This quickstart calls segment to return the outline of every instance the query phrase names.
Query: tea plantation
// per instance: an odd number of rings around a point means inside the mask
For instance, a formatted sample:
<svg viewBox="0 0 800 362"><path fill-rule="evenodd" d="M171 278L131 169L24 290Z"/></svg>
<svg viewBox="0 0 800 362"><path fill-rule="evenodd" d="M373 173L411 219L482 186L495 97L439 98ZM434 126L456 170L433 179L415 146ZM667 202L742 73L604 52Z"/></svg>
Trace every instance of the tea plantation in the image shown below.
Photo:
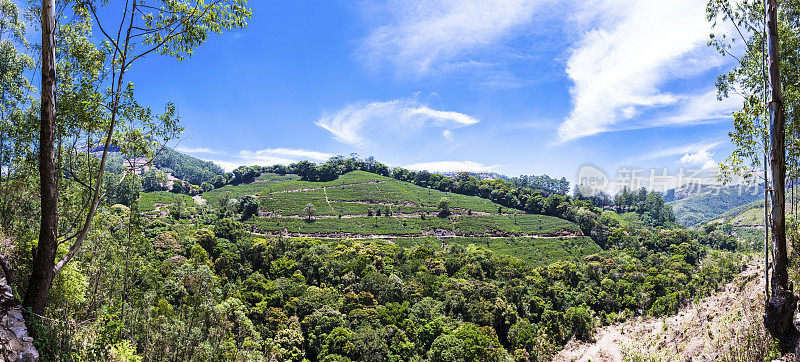
<svg viewBox="0 0 800 362"><path fill-rule="evenodd" d="M288 237L312 237L332 239L353 238L376 238L392 240L404 245L432 245L441 249L442 244L467 246L471 244L479 244L501 254L506 254L537 265L550 261L578 258L601 250L590 238L582 236L580 228L573 222L549 216L529 214L506 208L483 198L439 191L363 171L354 171L328 182L301 181L296 175L261 174L254 182L235 185L228 185L201 194L209 208L218 209L222 204L234 209L246 196L258 201L258 211L243 221L245 228L254 235L282 235ZM190 213L201 207L193 199L185 195L156 192L142 195L140 208L151 213L167 208L174 214L175 205L188 209ZM439 204L444 198L449 201L448 213L440 213Z"/></svg>

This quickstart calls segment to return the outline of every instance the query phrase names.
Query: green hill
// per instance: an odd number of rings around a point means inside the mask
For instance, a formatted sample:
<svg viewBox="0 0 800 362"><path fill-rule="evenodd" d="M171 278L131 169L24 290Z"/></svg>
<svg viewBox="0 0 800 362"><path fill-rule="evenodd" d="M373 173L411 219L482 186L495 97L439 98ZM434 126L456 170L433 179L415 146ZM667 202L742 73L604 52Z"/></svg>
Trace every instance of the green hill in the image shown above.
<svg viewBox="0 0 800 362"><path fill-rule="evenodd" d="M155 218L170 219L180 207L186 215L199 211L205 201L209 208L219 209L222 204L233 208L246 198L256 201L259 209L243 222L246 229L256 235L282 235L288 237L311 237L325 239L379 239L407 246L424 245L435 249L447 245L479 245L504 255L509 255L536 265L542 265L561 260L578 260L584 256L600 252L600 248L590 237L584 236L576 223L550 216L526 214L518 210L508 209L483 198L439 191L363 171L353 171L329 182L314 182L302 181L295 175L262 174L252 183L225 186L205 193L195 198L163 192L144 193L140 202L140 208ZM437 206L443 198L449 199L449 215L441 214ZM307 210L308 204L313 205L313 215L309 217Z"/></svg>
<svg viewBox="0 0 800 362"><path fill-rule="evenodd" d="M718 216L715 221L723 222L729 220L736 226L761 226L765 223L763 222L764 212L764 200L762 199L754 201L750 203L736 207Z"/></svg>
<svg viewBox="0 0 800 362"><path fill-rule="evenodd" d="M764 241L764 200L762 194L758 200L733 208L717 216L708 222L726 223L730 221L737 237L741 240L743 244L751 248L756 249L760 248ZM791 213L792 204L788 199L786 204L787 214ZM800 193L794 195L796 201L800 201ZM790 190L787 193L787 198L791 198L792 194Z"/></svg>
<svg viewBox="0 0 800 362"><path fill-rule="evenodd" d="M153 165L160 170L165 171L171 174L176 178L190 183L194 185L199 185L204 182L209 182L216 176L222 176L226 174L223 169L213 162L201 160L176 151L170 148L165 148L153 160Z"/></svg>
<svg viewBox="0 0 800 362"><path fill-rule="evenodd" d="M581 262L584 256L600 253L602 249L587 236L579 237L563 237L541 238L528 237L524 238L494 238L466 237L446 239L445 246L457 244L466 247L472 244L482 246L498 254L512 256L534 266L545 266L555 261L564 261ZM433 237L423 237L421 238L397 238L392 241L401 246L409 248L416 246L424 246L436 250L441 250L441 240Z"/></svg>
<svg viewBox="0 0 800 362"><path fill-rule="evenodd" d="M220 200L241 199L248 196L257 197L259 205L259 214L247 221L256 233L282 233L297 236L340 237L396 236L489 237L577 236L581 234L580 229L575 223L549 216L525 214L518 210L508 209L483 198L456 194L425 188L390 178L362 171L354 171L328 182L316 182L300 181L290 177L268 174L261 175L253 184L230 185L202 194L210 204L219 204ZM440 218L437 206L443 198L449 199L449 216ZM314 212L310 218L307 214L307 205L313 205Z"/></svg>
<svg viewBox="0 0 800 362"><path fill-rule="evenodd" d="M734 226L741 227L763 227L764 223L764 197L762 193L757 200L751 202L731 209L717 216L713 221L721 222L730 221ZM786 206L787 214L791 213L792 204L790 200L792 196L791 190L789 190L786 195L787 199ZM796 202L800 202L800 194L795 194L794 197Z"/></svg>
<svg viewBox="0 0 800 362"><path fill-rule="evenodd" d="M712 191L704 190L691 194L667 203L672 207L677 219L678 223L688 226L697 226L718 218L724 213L735 208L763 199L763 189L740 192L735 186L731 186ZM674 195L681 195L678 191Z"/></svg>

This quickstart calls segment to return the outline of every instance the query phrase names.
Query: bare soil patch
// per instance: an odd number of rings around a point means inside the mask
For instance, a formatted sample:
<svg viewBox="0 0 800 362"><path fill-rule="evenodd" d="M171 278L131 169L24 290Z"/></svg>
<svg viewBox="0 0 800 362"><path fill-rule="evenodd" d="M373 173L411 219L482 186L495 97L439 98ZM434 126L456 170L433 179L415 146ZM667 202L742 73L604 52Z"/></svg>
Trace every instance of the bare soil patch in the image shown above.
<svg viewBox="0 0 800 362"><path fill-rule="evenodd" d="M760 302L763 306L764 279L763 262L756 258L747 263L743 271L731 282L727 284L717 293L686 306L676 315L664 318L639 317L617 324L601 328L596 334L594 343L588 343L572 340L555 357L555 361L622 361L622 359L680 361L713 361L725 359L724 352L739 348L733 344L739 343L734 336L744 330L758 329L760 322L757 317Z"/></svg>

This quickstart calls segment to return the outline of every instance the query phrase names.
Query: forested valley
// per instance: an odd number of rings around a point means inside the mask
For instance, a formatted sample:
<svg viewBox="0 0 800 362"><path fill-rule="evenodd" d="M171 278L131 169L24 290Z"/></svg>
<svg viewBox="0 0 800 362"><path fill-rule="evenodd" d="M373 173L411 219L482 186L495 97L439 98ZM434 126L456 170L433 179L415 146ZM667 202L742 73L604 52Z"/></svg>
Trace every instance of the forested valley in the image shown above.
<svg viewBox="0 0 800 362"><path fill-rule="evenodd" d="M39 352L61 357L66 351L78 358L120 358L165 359L390 360L548 360L571 338L590 340L596 328L639 315L659 317L676 313L682 304L711 293L738 273L745 261L741 252L759 247L738 241L730 224L713 225L696 232L675 225L672 213L657 193L631 193L631 205L617 211L547 189L519 188L506 181L477 179L465 173L455 178L389 168L375 161L341 157L317 166L309 163L267 167L244 167L206 179L203 186L174 183L170 191L144 185L162 171L154 169L117 189L100 208L93 234L80 254L56 279L48 308L53 319L37 326ZM306 181L310 174L331 168L339 171L332 181ZM196 163L174 165L188 174L205 173ZM118 184L125 173L107 173L108 184ZM11 263L25 266L25 255L16 252ZM15 250L31 250L30 238ZM25 269L15 270L24 281ZM664 222L649 215L665 215Z"/></svg>
<svg viewBox="0 0 800 362"><path fill-rule="evenodd" d="M748 198L729 196L677 200L674 189L664 193L643 187L587 192L564 177L533 175L486 177L477 172L437 172L398 166L355 154L225 169L175 147L187 132L178 103L144 104L128 72L159 57L189 63L214 41L245 32L254 14L246 0L185 1L181 0L65 1L20 2L0 0L0 268L0 307L6 325L0 333L0 360L100 361L550 361L569 343L592 343L602 328L645 320L664 320L725 288L765 256L765 224L761 215L769 204L772 221L787 208L788 255L779 255L780 243L769 244L767 263L783 260L789 273L768 288L797 309L790 281L798 281L796 198L763 200L764 180L757 182L760 194ZM752 93L743 110L734 114L733 152L721 169L721 178L730 178L756 167L768 167L764 103L758 97L764 86L758 67L762 38L751 28L746 59L718 81L720 99L741 86ZM788 129L796 133L798 4L781 1L782 48ZM765 10L761 2L747 1L735 6L725 0L711 0L707 11L708 21L759 22ZM761 331L755 336L761 357L772 359L791 351L786 342ZM797 180L797 141L788 143L787 179ZM712 36L709 45L724 55L730 50L730 40ZM415 112L443 114L420 106ZM679 216L665 199L679 206Z"/></svg>

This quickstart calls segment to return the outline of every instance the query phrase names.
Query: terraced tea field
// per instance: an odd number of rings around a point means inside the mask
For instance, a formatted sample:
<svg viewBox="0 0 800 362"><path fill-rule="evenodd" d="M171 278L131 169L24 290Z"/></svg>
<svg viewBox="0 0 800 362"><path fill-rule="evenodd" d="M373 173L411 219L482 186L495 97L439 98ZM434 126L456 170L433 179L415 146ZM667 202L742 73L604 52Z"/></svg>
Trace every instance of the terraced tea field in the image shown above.
<svg viewBox="0 0 800 362"><path fill-rule="evenodd" d="M455 214L475 213L474 214L522 213L518 210L508 209L483 198L449 193L417 186L413 184L374 174L361 171L354 171L329 182L316 182L300 181L291 177L269 174L264 174L254 183L234 186L230 185L202 194L211 203L226 193L232 198L239 199L247 195L257 195L260 200L262 214L274 217L304 215L303 210L308 203L313 204L316 210L316 214L321 216L358 215L366 216L371 209L375 214L379 208L384 213L403 214L437 213L436 207L442 197L449 197L451 210Z"/></svg>
<svg viewBox="0 0 800 362"><path fill-rule="evenodd" d="M249 222L256 233L280 233L298 236L324 236L329 234L340 237L384 235L423 236L493 236L497 237L516 236L569 236L580 235L580 230L573 222L542 215L524 215L516 216L502 215L485 215L475 216L459 215L448 218L432 217L423 218L417 217L396 218L392 216L370 217L362 216L307 219L301 218L259 218Z"/></svg>
<svg viewBox="0 0 800 362"><path fill-rule="evenodd" d="M335 181L325 182L313 182L299 181L296 177L267 174L261 175L255 183L224 187L202 195L212 203L226 193L229 198L238 199L247 195L257 196L260 204L259 216L247 221L253 232L264 234L281 234L297 236L339 237L404 236L413 237L432 236L449 237L488 236L495 237L580 235L580 230L574 223L542 215L529 215L516 210L505 209L491 201L477 197L449 193L422 187L366 172L356 171L344 175ZM438 217L437 205L443 197L449 198L451 215L445 218ZM314 205L314 214L310 219L306 213L307 204Z"/></svg>
<svg viewBox="0 0 800 362"><path fill-rule="evenodd" d="M276 235L332 239L358 238L390 241L407 246L424 245L440 248L444 245L481 245L497 253L513 256L529 263L543 264L549 261L576 258L600 251L599 247L589 238L582 235L580 228L575 223L549 216L526 214L520 211L508 209L482 198L438 191L366 172L357 171L343 175L336 180L328 182L314 182L300 181L296 175L263 174L252 183L226 186L201 195L211 205L216 205L221 197L239 200L248 195L255 196L259 203L259 214L244 222L247 230L255 235ZM168 202L181 195L158 193L147 196L148 206ZM450 216L439 217L438 204L444 196L450 200ZM313 205L315 211L310 218L306 213L307 204ZM192 199L186 196L187 205L195 205Z"/></svg>

